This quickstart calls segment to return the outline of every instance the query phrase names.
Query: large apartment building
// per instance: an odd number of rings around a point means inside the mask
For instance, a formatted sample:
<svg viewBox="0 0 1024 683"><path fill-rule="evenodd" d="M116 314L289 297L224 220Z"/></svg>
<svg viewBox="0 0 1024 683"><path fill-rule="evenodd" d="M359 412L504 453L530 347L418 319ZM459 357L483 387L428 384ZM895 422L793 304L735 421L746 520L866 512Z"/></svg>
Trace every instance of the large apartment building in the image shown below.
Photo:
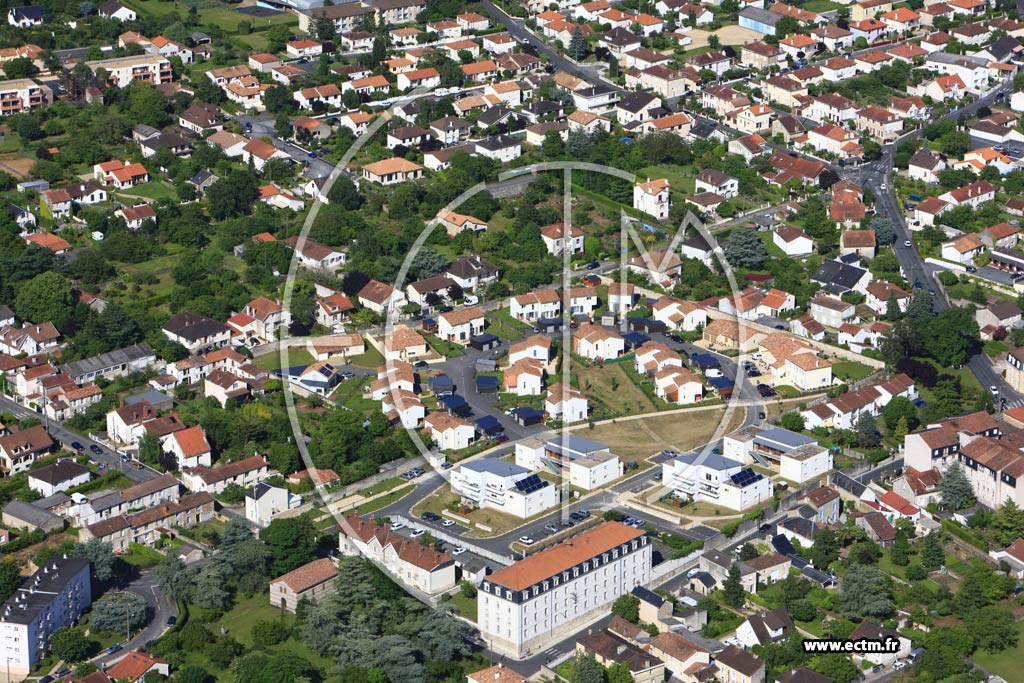
<svg viewBox="0 0 1024 683"><path fill-rule="evenodd" d="M549 643L566 636L620 596L651 580L652 548L644 532L617 522L606 522L487 576L480 584L478 596L478 623L483 638L491 649L518 659L530 652L540 652Z"/></svg>
<svg viewBox="0 0 1024 683"><path fill-rule="evenodd" d="M59 628L73 626L92 602L90 562L86 559L55 556L44 563L0 608L0 637L6 661L6 670L16 681L29 674L32 667L49 653L49 637Z"/></svg>
<svg viewBox="0 0 1024 683"><path fill-rule="evenodd" d="M38 84L27 78L0 82L0 116L7 116L42 107L53 101L53 94L49 87Z"/></svg>
<svg viewBox="0 0 1024 683"><path fill-rule="evenodd" d="M173 79L173 70L169 60L159 55L139 55L137 56L122 57L93 61L88 63L94 72L98 69L103 69L107 72L109 83L121 89L134 81L142 81L157 84L170 83Z"/></svg>
<svg viewBox="0 0 1024 683"><path fill-rule="evenodd" d="M773 487L771 480L739 461L712 453L692 452L665 462L662 466L664 483L673 489L674 495L681 500L704 500L737 511L745 510L772 499Z"/></svg>

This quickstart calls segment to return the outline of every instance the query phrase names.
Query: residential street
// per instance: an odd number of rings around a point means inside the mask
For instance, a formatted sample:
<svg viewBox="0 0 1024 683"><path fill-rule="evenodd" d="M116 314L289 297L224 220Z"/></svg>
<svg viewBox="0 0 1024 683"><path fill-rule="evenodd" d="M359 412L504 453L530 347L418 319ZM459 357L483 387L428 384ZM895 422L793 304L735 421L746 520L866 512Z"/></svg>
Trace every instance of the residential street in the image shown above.
<svg viewBox="0 0 1024 683"><path fill-rule="evenodd" d="M77 442L84 446L84 451L93 461L104 464L105 468L120 471L129 479L135 483L146 481L159 476L157 472L137 462L138 468L131 463L122 462L118 454L111 452L106 446L68 429L60 422L53 420L48 421L48 431L55 442L70 449L72 443ZM43 420L43 416L13 401L5 396L0 395L0 412L10 413L20 418L35 417ZM94 444L103 450L101 454L94 453L90 449Z"/></svg>

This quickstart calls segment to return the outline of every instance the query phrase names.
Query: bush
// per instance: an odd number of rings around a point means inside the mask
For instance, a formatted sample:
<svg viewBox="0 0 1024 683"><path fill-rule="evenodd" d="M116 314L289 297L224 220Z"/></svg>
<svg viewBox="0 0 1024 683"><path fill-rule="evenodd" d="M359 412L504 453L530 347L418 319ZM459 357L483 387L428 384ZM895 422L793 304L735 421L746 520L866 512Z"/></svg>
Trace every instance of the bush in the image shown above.
<svg viewBox="0 0 1024 683"><path fill-rule="evenodd" d="M286 640L290 635L290 629L284 622L277 620L266 620L256 622L253 626L251 631L254 643L258 647L264 648L270 647Z"/></svg>
<svg viewBox="0 0 1024 683"><path fill-rule="evenodd" d="M914 563L907 566L905 571L906 580L915 581L923 580L927 578L927 571L918 564Z"/></svg>

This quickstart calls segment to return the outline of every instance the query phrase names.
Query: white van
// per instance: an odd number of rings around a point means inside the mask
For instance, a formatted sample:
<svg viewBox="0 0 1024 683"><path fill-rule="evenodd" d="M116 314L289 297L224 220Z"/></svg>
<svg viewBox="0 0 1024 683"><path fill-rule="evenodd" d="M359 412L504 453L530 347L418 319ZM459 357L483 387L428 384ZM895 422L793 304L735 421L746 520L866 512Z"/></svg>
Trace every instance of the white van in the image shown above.
<svg viewBox="0 0 1024 683"><path fill-rule="evenodd" d="M468 295L464 297L464 305L469 306L475 306L479 304L479 298L474 295Z"/></svg>

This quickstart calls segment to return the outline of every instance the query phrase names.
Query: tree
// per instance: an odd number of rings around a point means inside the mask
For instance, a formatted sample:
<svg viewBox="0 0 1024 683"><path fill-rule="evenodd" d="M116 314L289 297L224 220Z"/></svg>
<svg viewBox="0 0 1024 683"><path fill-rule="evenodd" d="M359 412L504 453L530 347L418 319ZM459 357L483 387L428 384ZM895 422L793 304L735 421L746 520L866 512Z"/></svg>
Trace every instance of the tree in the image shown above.
<svg viewBox="0 0 1024 683"><path fill-rule="evenodd" d="M945 554L941 544L940 531L933 531L923 538L921 543L920 552L920 558L922 567L929 569L934 569L940 567L945 561Z"/></svg>
<svg viewBox="0 0 1024 683"><path fill-rule="evenodd" d="M708 46L713 50L719 50L721 46L720 38L715 34L713 33L708 36L707 42Z"/></svg>
<svg viewBox="0 0 1024 683"><path fill-rule="evenodd" d="M286 640L290 635L290 630L286 624L280 620L262 620L254 623L251 632L254 643L257 647L264 648L270 647Z"/></svg>
<svg viewBox="0 0 1024 683"><path fill-rule="evenodd" d="M273 114L287 114L294 111L296 107L296 102L287 89L279 85L275 85L268 88L264 92L264 105L267 111ZM291 131L289 126L286 137L290 137Z"/></svg>
<svg viewBox="0 0 1024 683"><path fill-rule="evenodd" d="M249 213L259 194L258 188L259 183L253 171L236 169L214 183L206 190L206 195L210 208L211 217L217 220L222 220Z"/></svg>
<svg viewBox="0 0 1024 683"><path fill-rule="evenodd" d="M582 61L586 54L586 42L579 27L574 30L570 41L567 52L570 58L577 62Z"/></svg>
<svg viewBox="0 0 1024 683"><path fill-rule="evenodd" d="M333 42L336 34L336 26L333 20L325 16L320 16L315 19L314 26L314 33L318 41L322 42Z"/></svg>
<svg viewBox="0 0 1024 683"><path fill-rule="evenodd" d="M200 569L195 579L193 599L197 605L204 608L221 610L226 608L230 601L230 594L227 588L225 577L216 565L210 564Z"/></svg>
<svg viewBox="0 0 1024 683"><path fill-rule="evenodd" d="M745 598L745 593L741 583L740 571L737 564L733 563L730 567L728 574L723 584L723 599L726 604L733 607L738 608L743 605Z"/></svg>
<svg viewBox="0 0 1024 683"><path fill-rule="evenodd" d="M27 282L19 285L15 301L15 307L19 317L37 324L49 322L60 328L70 319L74 306L70 282L60 274L51 271L37 275Z"/></svg>
<svg viewBox="0 0 1024 683"><path fill-rule="evenodd" d="M13 594L21 584L22 580L18 567L12 560L5 559L0 562L0 600L5 601Z"/></svg>
<svg viewBox="0 0 1024 683"><path fill-rule="evenodd" d="M760 555L760 553L754 545L750 543L746 543L741 547L739 559L742 561L752 560Z"/></svg>
<svg viewBox="0 0 1024 683"><path fill-rule="evenodd" d="M596 660L593 655L578 655L573 663L572 674L571 679L572 683L604 683L605 679L605 673L603 668Z"/></svg>
<svg viewBox="0 0 1024 683"><path fill-rule="evenodd" d="M871 448L877 447L881 442L882 437L878 430L877 424L875 418L868 412L864 412L858 419L855 426L858 442L862 447Z"/></svg>
<svg viewBox="0 0 1024 683"><path fill-rule="evenodd" d="M57 658L69 663L75 663L85 660L94 648L94 641L88 640L81 628L62 627L52 633L49 640L50 649Z"/></svg>
<svg viewBox="0 0 1024 683"><path fill-rule="evenodd" d="M19 57L8 61L3 64L3 71L7 79L22 79L27 78L34 74L36 69L32 60L26 57Z"/></svg>
<svg viewBox="0 0 1024 683"><path fill-rule="evenodd" d="M639 622L639 611L640 601L636 596L629 594L625 594L615 600L612 607L612 614L620 617L630 622L635 624Z"/></svg>
<svg viewBox="0 0 1024 683"><path fill-rule="evenodd" d="M82 543L76 543L72 550L74 556L88 559L91 563L92 577L101 583L106 582L113 578L121 570L121 561L114 552L111 545L95 538Z"/></svg>
<svg viewBox="0 0 1024 683"><path fill-rule="evenodd" d="M891 399L883 408L882 413L882 418L888 430L895 430L901 419L905 420L905 426L911 429L916 426L916 408L912 402L907 398L902 396L898 396Z"/></svg>
<svg viewBox="0 0 1024 683"><path fill-rule="evenodd" d="M815 533L812 546L809 552L809 558L816 568L823 569L827 567L838 558L839 544L838 536L834 530L826 528Z"/></svg>
<svg viewBox="0 0 1024 683"><path fill-rule="evenodd" d="M192 581L195 573L189 569L181 559L171 554L167 554L160 561L153 570L157 585L163 593L170 599L188 601L193 591Z"/></svg>
<svg viewBox="0 0 1024 683"><path fill-rule="evenodd" d="M905 532L899 529L895 535L894 543L890 551L890 558L895 565L905 567L909 564L909 558L910 546Z"/></svg>
<svg viewBox="0 0 1024 683"><path fill-rule="evenodd" d="M875 232L877 245L888 245L893 243L895 234L891 221L885 218L879 217L875 217L871 222L871 229Z"/></svg>
<svg viewBox="0 0 1024 683"><path fill-rule="evenodd" d="M90 624L92 628L102 631L124 633L129 636L125 631L134 631L142 627L149 621L148 604L142 596L131 592L113 593L93 603L90 619Z"/></svg>
<svg viewBox="0 0 1024 683"><path fill-rule="evenodd" d="M974 502L973 488L959 464L955 462L947 469L939 484L941 505L946 509L955 510L963 509L971 506Z"/></svg>
<svg viewBox="0 0 1024 683"><path fill-rule="evenodd" d="M935 314L933 296L925 289L918 289L913 292L909 301L906 313L907 317L915 323L931 319Z"/></svg>
<svg viewBox="0 0 1024 683"><path fill-rule="evenodd" d="M343 175L339 175L336 179L328 192L327 197L331 204L336 204L348 210L352 211L358 209L363 203L363 199L353 181L347 176Z"/></svg>
<svg viewBox="0 0 1024 683"><path fill-rule="evenodd" d="M940 367L951 367L965 364L970 356L972 346L980 339L979 327L973 316L972 309L957 307L944 310L928 324L924 338L924 344L926 353L938 363Z"/></svg>
<svg viewBox="0 0 1024 683"><path fill-rule="evenodd" d="M780 424L782 428L790 431L799 432L804 430L805 426L805 418L799 412L793 411L783 415L780 420Z"/></svg>
<svg viewBox="0 0 1024 683"><path fill-rule="evenodd" d="M886 305L886 310L884 316L886 321L893 322L899 319L902 315L902 309L900 308L898 300L895 293L891 293Z"/></svg>
<svg viewBox="0 0 1024 683"><path fill-rule="evenodd" d="M1018 633L1014 626L1014 617L1007 611L994 606L980 608L966 616L965 623L977 647L989 653L997 653L1017 645L1018 639Z"/></svg>
<svg viewBox="0 0 1024 683"><path fill-rule="evenodd" d="M839 602L839 612L849 620L859 622L866 618L875 619L885 619L892 615L894 606L888 579L879 569L869 566L856 565L850 568L845 575Z"/></svg>
<svg viewBox="0 0 1024 683"><path fill-rule="evenodd" d="M206 670L199 666L195 665L188 665L176 672L174 676L175 683L209 683L210 676ZM163 680L162 674L160 679Z"/></svg>
<svg viewBox="0 0 1024 683"><path fill-rule="evenodd" d="M470 642L472 630L467 624L454 616L453 608L449 606L442 606L431 611L425 619L419 632L417 641L429 658L446 661L454 661L472 653Z"/></svg>
<svg viewBox="0 0 1024 683"><path fill-rule="evenodd" d="M279 576L307 563L314 559L314 545L316 533L314 525L305 517L275 518L260 534L260 538L270 547L274 557L273 570L275 576Z"/></svg>
<svg viewBox="0 0 1024 683"><path fill-rule="evenodd" d="M813 657L809 664L809 668L829 677L836 683L849 683L860 680L861 673L857 667L846 655L838 654L826 654Z"/></svg>
<svg viewBox="0 0 1024 683"><path fill-rule="evenodd" d="M755 230L744 228L736 228L730 235L724 251L727 261L733 266L757 270L763 267L768 257L765 245Z"/></svg>
<svg viewBox="0 0 1024 683"><path fill-rule="evenodd" d="M1008 500L995 513L992 525L992 532L995 539L1000 546L1007 546L1017 539L1024 536L1024 511L1013 500Z"/></svg>

